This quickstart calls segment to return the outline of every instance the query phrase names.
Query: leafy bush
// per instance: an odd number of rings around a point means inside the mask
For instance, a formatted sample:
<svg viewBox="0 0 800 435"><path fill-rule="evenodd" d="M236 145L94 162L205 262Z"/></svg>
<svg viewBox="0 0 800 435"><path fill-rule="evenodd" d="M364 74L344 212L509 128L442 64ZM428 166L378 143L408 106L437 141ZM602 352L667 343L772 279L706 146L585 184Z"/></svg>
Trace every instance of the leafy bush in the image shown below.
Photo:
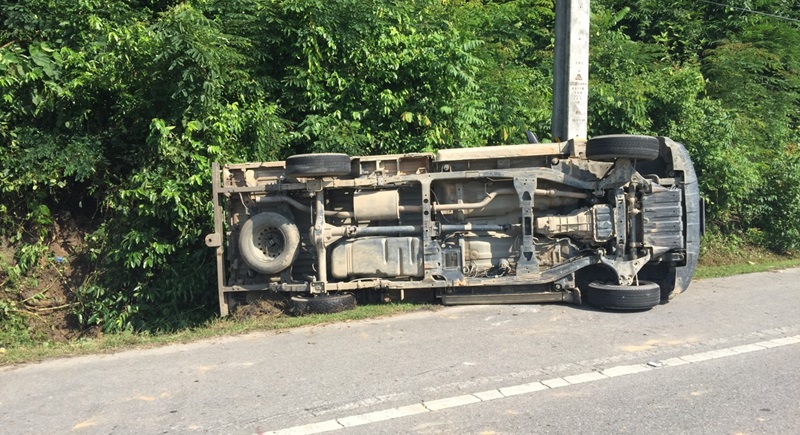
<svg viewBox="0 0 800 435"><path fill-rule="evenodd" d="M758 199L760 204L758 217L756 222L763 232L762 243L771 248L780 252L796 251L800 250L800 153L795 149L788 149L779 153L769 161L770 170L765 177L765 186Z"/></svg>
<svg viewBox="0 0 800 435"><path fill-rule="evenodd" d="M794 148L800 139L797 109L800 97L799 33L791 22L758 15L729 14L723 6L677 0L671 1L672 8L664 8L662 2L642 1L629 8L614 0L593 3L590 103L590 133L638 133L669 136L686 144L693 157L700 179L701 189L708 205L708 220L712 227L728 236L749 238L765 246L784 251L798 249L800 238L792 224L798 192L790 186L799 174L795 156L783 148ZM780 1L761 1L763 7L790 17L796 12Z"/></svg>

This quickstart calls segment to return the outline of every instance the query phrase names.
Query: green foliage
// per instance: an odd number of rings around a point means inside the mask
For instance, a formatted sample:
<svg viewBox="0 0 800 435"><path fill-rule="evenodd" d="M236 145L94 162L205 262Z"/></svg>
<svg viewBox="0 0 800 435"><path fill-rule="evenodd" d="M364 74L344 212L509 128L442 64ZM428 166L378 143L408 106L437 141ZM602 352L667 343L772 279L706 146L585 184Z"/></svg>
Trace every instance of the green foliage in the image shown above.
<svg viewBox="0 0 800 435"><path fill-rule="evenodd" d="M0 158L0 189L5 209L3 230L43 226L41 208L71 211L96 221L97 230L90 236L86 254L93 271L76 296L79 319L86 325L98 324L107 330L172 328L207 317L205 307L211 293L209 253L201 241L209 218L210 161L274 159L285 154L282 150L291 138L277 105L268 102L266 86L249 75L248 42L223 32L221 23L188 3L159 7L159 13L124 2L83 2L27 1L0 9L4 21L11 24L3 35L0 86L3 91ZM26 265L31 241L11 237L18 246L17 264Z"/></svg>
<svg viewBox="0 0 800 435"><path fill-rule="evenodd" d="M33 344L39 336L31 330L29 322L35 315L26 309L25 302L38 300L42 298L41 292L25 298L22 293L27 287L35 286L37 279L37 273L40 269L40 260L47 256L47 248L44 243L48 233L46 229L52 222L50 218L50 211L44 206L40 206L31 212L34 225L32 234L19 226L13 227L14 233L7 239L12 242L25 239L27 243L16 243L17 248L14 253L14 262L9 257L5 247L0 243L0 347L23 344Z"/></svg>
<svg viewBox="0 0 800 435"><path fill-rule="evenodd" d="M762 228L763 236L758 239L763 244L780 252L800 251L800 152L796 149L788 149L775 153L770 163L771 169L765 176L765 187L761 197L759 197L760 211L757 222L758 228Z"/></svg>
<svg viewBox="0 0 800 435"><path fill-rule="evenodd" d="M36 343L30 332L26 318L19 309L17 304L7 299L7 295L1 295L4 297L0 301L0 346L21 345L28 345Z"/></svg>
<svg viewBox="0 0 800 435"><path fill-rule="evenodd" d="M484 42L476 52L482 63L476 76L482 101L489 113L487 130L491 135L482 138L481 144L519 143L525 136L525 130L532 130L542 139L549 137L552 100L552 77L551 70L553 61L552 30L554 23L554 3L549 0L524 0L499 2L465 1L450 9L455 25L471 38Z"/></svg>
<svg viewBox="0 0 800 435"><path fill-rule="evenodd" d="M589 122L591 129L590 136L605 133L645 133L651 129L653 121L648 111L648 105L651 97L661 88L654 78L660 75L662 66L657 64L657 59L662 55L660 47L633 41L617 25L627 12L627 8L617 13L601 8L594 8L591 35L595 49L591 51L590 66L590 99Z"/></svg>
<svg viewBox="0 0 800 435"><path fill-rule="evenodd" d="M693 105L683 118L671 119L668 124L668 134L684 142L694 157L694 162L700 177L701 189L707 201L708 221L727 232L735 232L740 229L746 229L751 218L753 201L759 193L762 182L762 176L759 166L753 163L754 151L747 143L738 141L735 122L720 103L710 100L700 100Z"/></svg>
<svg viewBox="0 0 800 435"><path fill-rule="evenodd" d="M694 158L704 196L708 202L708 221L726 235L741 235L777 250L796 250L800 245L800 238L793 223L800 192L790 186L798 177L796 157L785 149L795 149L800 139L797 108L800 101L799 33L796 23L705 3L672 0L666 8L663 2L641 1L632 6L615 0L593 2L590 102L590 130L591 134L612 133L639 133L669 136L685 143ZM797 10L784 1L762 0L750 5L754 9L798 19Z"/></svg>
<svg viewBox="0 0 800 435"><path fill-rule="evenodd" d="M280 85L272 96L287 110L288 118L295 123L298 136L293 148L297 152L339 151L355 154L405 152L436 148L448 142L472 147L486 141L481 137L488 115L487 109L482 103L475 75L483 62L473 54L483 42L468 38L453 25L436 17L444 13L443 7L432 1L406 4L380 1L354 1L330 2L320 1L279 2L278 7L266 9L255 23L261 33L273 35L260 49L269 54L275 67L269 72L271 80Z"/></svg>

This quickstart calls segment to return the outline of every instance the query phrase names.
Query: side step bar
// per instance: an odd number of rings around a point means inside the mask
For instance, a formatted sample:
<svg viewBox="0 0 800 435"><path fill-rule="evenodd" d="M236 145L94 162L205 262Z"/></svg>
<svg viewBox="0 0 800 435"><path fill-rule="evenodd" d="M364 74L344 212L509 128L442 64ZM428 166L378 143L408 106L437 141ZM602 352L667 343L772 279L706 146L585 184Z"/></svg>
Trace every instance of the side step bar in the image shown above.
<svg viewBox="0 0 800 435"><path fill-rule="evenodd" d="M569 302L580 303L580 294L576 292L565 292L502 293L482 294L450 294L441 295L441 300L444 305L474 305L497 304L520 304L531 303L554 302Z"/></svg>

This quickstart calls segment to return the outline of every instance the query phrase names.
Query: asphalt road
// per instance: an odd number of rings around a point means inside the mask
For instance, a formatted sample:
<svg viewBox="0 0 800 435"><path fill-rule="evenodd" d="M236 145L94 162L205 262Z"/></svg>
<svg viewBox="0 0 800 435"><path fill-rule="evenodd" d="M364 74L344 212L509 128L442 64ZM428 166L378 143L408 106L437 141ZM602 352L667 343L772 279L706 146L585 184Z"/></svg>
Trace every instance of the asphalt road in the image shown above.
<svg viewBox="0 0 800 435"><path fill-rule="evenodd" d="M360 434L392 433L449 434L555 433L798 434L800 425L800 268L783 271L700 281L670 303L641 313L612 313L565 305L535 305L451 307L388 318L239 336L148 350L55 360L37 364L0 368L0 433L162 434L170 433L254 434L259 433L312 433L323 430Z"/></svg>

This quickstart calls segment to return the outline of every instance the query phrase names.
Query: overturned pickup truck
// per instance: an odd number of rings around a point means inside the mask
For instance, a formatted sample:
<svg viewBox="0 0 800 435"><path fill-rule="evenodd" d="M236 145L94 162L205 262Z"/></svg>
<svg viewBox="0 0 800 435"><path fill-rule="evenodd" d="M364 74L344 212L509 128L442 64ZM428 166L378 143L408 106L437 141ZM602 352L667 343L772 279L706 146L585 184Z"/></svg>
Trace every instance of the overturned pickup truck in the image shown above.
<svg viewBox="0 0 800 435"><path fill-rule="evenodd" d="M669 138L625 135L611 135L565 142L441 150L435 153L351 157L345 154L298 154L279 162L213 165L214 232L206 237L206 245L216 249L220 309L223 316L237 305L282 295L300 312L342 310L355 304L355 296L367 301L397 300L426 295L448 304L471 304L586 301L603 309L646 310L686 290L696 267L703 216L696 175L686 149Z"/></svg>

